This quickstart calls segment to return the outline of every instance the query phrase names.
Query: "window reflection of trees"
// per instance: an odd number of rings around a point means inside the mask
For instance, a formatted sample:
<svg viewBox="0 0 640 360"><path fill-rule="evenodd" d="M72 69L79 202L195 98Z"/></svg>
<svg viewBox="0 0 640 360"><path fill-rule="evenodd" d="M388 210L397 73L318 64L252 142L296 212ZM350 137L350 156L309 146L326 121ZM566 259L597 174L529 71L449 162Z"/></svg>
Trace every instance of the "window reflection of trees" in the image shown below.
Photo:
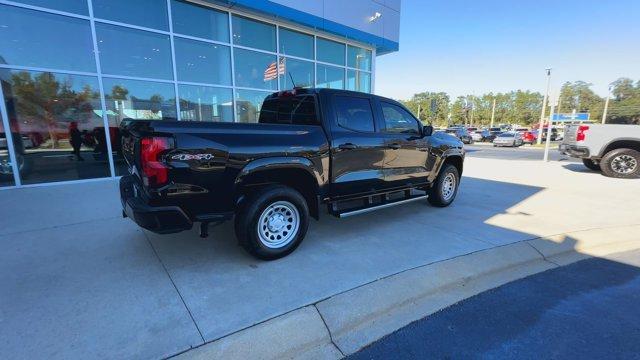
<svg viewBox="0 0 640 360"><path fill-rule="evenodd" d="M99 93L88 84L84 85L81 90L74 90L70 76L61 81L53 74L48 72L34 74L26 71L13 72L11 76L10 94L13 98L15 109L14 120L20 133L29 137L30 141L30 147L57 149L69 147L68 141L64 143L60 140L68 139L68 126L75 121L79 126L80 130L86 134L93 131L96 121L101 121L93 109L99 108Z"/></svg>

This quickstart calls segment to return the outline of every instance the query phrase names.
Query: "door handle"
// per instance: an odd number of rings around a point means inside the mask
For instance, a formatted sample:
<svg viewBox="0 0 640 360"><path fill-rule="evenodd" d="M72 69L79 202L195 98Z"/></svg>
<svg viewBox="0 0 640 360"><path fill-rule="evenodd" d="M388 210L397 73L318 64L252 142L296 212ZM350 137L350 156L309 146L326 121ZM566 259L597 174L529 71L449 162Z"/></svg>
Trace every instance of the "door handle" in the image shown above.
<svg viewBox="0 0 640 360"><path fill-rule="evenodd" d="M396 143L393 143L388 145L388 148L396 150L401 148L401 145Z"/></svg>
<svg viewBox="0 0 640 360"><path fill-rule="evenodd" d="M341 150L353 150L358 148L358 146L352 143L343 143L345 144L341 144L337 147Z"/></svg>

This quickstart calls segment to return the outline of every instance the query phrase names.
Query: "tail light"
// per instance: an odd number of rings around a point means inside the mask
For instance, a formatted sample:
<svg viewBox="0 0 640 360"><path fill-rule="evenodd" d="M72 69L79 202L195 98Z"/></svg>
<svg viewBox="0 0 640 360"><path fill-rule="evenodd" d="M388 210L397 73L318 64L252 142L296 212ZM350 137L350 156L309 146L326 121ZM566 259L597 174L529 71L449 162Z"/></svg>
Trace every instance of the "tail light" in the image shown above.
<svg viewBox="0 0 640 360"><path fill-rule="evenodd" d="M167 183L168 179L168 168L162 161L161 157L163 152L172 148L172 139L164 137L150 137L141 139L141 165L143 173L143 181L145 186L149 186L156 187Z"/></svg>
<svg viewBox="0 0 640 360"><path fill-rule="evenodd" d="M589 126L585 125L580 125L577 130L576 135L576 141L584 141L586 138L586 131L589 130Z"/></svg>

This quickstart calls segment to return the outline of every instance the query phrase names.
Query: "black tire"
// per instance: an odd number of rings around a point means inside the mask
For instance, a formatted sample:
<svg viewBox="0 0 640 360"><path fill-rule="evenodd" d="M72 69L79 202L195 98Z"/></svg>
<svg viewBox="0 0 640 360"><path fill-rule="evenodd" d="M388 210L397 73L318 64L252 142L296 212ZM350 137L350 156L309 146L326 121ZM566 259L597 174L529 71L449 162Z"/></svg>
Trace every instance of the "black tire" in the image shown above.
<svg viewBox="0 0 640 360"><path fill-rule="evenodd" d="M636 178L640 177L640 152L632 149L624 148L620 148L608 152L600 161L600 168L605 176L616 178Z"/></svg>
<svg viewBox="0 0 640 360"><path fill-rule="evenodd" d="M432 206L441 207L449 206L454 200L457 194L460 182L460 178L459 173L456 167L450 164L445 164L441 170L433 185L428 192L428 201ZM447 195L443 188L445 185L445 179L450 175L454 177L455 181L453 192Z"/></svg>
<svg viewBox="0 0 640 360"><path fill-rule="evenodd" d="M305 198L297 191L287 186L273 185L262 189L248 196L242 203L235 217L235 233L240 245L248 252L256 258L264 260L274 260L288 255L298 247L306 235L309 219L309 210ZM280 204L286 208L290 206L296 207L292 214L297 215L297 221L291 223L298 225L289 229L296 232L292 235L287 233L286 227L290 225L287 219L282 219L280 224L282 231L269 234L270 229L266 225L269 220L264 218L265 224L262 231L258 228L258 222L267 208ZM289 241L282 245L268 244L268 240L261 238L266 233L272 241L277 241L281 238L273 238L279 234L285 237L289 236ZM276 209L275 212L282 211L282 215L294 217L289 210Z"/></svg>
<svg viewBox="0 0 640 360"><path fill-rule="evenodd" d="M595 171L601 171L600 165L595 163L594 161L590 159L585 158L583 159L582 160L584 165L589 169Z"/></svg>

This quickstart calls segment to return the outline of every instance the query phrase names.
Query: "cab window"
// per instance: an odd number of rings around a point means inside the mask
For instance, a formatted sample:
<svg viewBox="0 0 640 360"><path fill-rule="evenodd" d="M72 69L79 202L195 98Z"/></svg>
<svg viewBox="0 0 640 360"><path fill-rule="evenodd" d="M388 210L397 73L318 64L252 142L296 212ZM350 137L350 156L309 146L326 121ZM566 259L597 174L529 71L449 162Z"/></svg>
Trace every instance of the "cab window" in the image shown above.
<svg viewBox="0 0 640 360"><path fill-rule="evenodd" d="M412 134L419 135L420 131L419 125L416 119L407 111L401 107L396 105L384 102L380 102L385 124L385 131L392 133Z"/></svg>
<svg viewBox="0 0 640 360"><path fill-rule="evenodd" d="M260 113L259 123L268 124L314 125L319 125L316 113L315 97L312 95L301 95L299 96L284 96L265 99L262 106Z"/></svg>
<svg viewBox="0 0 640 360"><path fill-rule="evenodd" d="M371 132L375 131L373 114L369 98L364 98L349 96L335 96L334 99L338 126L351 130L363 132Z"/></svg>

